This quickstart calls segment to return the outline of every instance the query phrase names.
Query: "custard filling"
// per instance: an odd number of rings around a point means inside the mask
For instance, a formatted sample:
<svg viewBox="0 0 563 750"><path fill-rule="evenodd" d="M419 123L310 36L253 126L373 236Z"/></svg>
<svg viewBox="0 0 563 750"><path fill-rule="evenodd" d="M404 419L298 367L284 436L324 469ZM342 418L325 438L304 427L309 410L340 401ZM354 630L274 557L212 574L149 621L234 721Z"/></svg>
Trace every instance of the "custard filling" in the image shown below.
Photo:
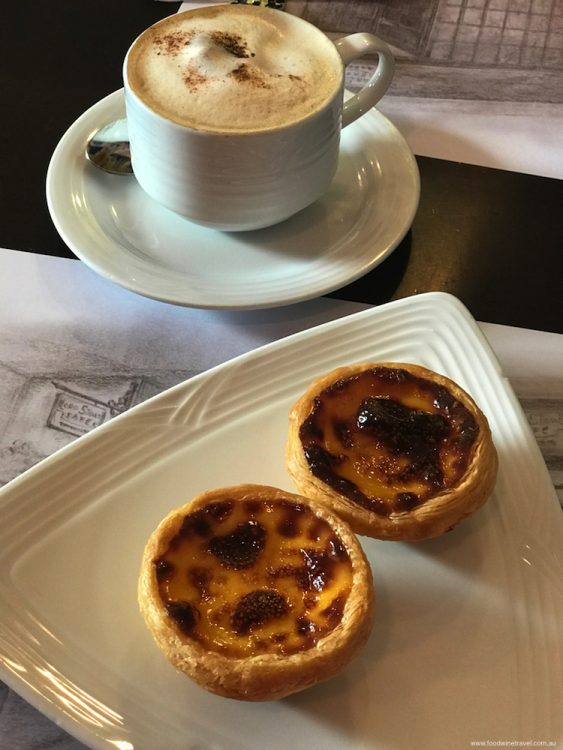
<svg viewBox="0 0 563 750"><path fill-rule="evenodd" d="M479 428L472 413L443 386L399 368L377 366L336 382L321 392L314 400L310 414L301 426L299 434L306 460L313 475L353 502L382 516L409 511L442 492L457 485L465 473L471 460Z"/></svg>
<svg viewBox="0 0 563 750"><path fill-rule="evenodd" d="M209 649L234 656L245 656L268 653L291 654L311 648L340 623L352 583L352 564L346 549L329 524L315 515L307 506L288 500L251 500L235 501L227 499L209 504L186 515L179 531L169 544L167 551L154 562L160 597L175 627L183 634Z"/></svg>

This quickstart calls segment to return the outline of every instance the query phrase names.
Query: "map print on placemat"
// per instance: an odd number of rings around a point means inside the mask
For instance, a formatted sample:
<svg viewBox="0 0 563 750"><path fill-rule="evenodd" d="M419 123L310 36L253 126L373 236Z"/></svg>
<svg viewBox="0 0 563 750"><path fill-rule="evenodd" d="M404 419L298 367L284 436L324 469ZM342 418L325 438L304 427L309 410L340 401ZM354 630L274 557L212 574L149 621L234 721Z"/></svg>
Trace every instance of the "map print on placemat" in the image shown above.
<svg viewBox="0 0 563 750"><path fill-rule="evenodd" d="M563 0L396 0L389 2L362 0L352 3L347 0L335 0L329 3L316 0L308 0L302 4L300 15L335 37L360 30L376 33L391 46L397 60L397 72L389 94L436 98L557 103L563 103L561 76L563 69ZM373 68L373 61L352 64L347 83L352 88L360 86Z"/></svg>
<svg viewBox="0 0 563 750"><path fill-rule="evenodd" d="M0 487L24 471L74 440L148 398L193 375L193 371L182 372L126 373L119 372L102 374L89 372L87 363L81 372L40 373L26 374L5 363L0 363L1 386L0 391Z"/></svg>

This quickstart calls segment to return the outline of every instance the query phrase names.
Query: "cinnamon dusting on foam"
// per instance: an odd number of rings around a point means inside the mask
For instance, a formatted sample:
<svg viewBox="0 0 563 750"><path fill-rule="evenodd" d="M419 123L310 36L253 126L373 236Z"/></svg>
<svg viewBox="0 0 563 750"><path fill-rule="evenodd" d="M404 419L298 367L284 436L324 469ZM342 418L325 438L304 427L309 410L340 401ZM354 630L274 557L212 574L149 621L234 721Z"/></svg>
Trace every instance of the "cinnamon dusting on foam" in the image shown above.
<svg viewBox="0 0 563 750"><path fill-rule="evenodd" d="M342 64L334 45L315 29L277 11L258 13L255 8L239 5L220 8L204 8L171 16L147 30L132 47L128 58L127 73L131 88L152 109L171 120L194 128L223 132L255 131L276 128L301 119L324 107L340 88L342 81Z"/></svg>
<svg viewBox="0 0 563 750"><path fill-rule="evenodd" d="M195 91L198 87L206 82L207 78L196 70L192 69L186 70L183 80L189 90Z"/></svg>
<svg viewBox="0 0 563 750"><path fill-rule="evenodd" d="M176 55L190 42L193 37L193 33L177 31L154 37L154 44L156 48L155 54L159 56L163 54L171 56Z"/></svg>
<svg viewBox="0 0 563 750"><path fill-rule="evenodd" d="M209 35L213 41L231 54L238 58L243 58L254 57L255 53L249 53L246 43L240 36L223 32L214 32Z"/></svg>
<svg viewBox="0 0 563 750"><path fill-rule="evenodd" d="M256 87L265 88L271 88L271 86L260 72L251 68L247 65L243 63L229 73L229 76L241 83L245 83Z"/></svg>

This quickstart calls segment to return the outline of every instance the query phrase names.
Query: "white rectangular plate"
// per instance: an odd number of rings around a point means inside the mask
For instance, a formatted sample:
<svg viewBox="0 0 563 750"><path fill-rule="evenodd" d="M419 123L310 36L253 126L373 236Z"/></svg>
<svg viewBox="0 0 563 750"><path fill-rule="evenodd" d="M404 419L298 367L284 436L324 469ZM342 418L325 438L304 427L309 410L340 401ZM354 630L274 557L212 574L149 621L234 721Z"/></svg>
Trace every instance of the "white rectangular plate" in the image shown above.
<svg viewBox="0 0 563 750"><path fill-rule="evenodd" d="M563 741L563 520L550 480L526 420L490 349L467 310L450 295L431 293L391 303L284 339L204 373L144 403L80 439L22 475L0 491L0 676L26 699L91 747L117 750L278 749L313 747L325 750L404 748L469 748L474 741ZM258 705L232 701L210 695L171 668L153 643L136 607L136 581L142 550L151 531L168 511L204 489L243 482L263 483L293 489L283 464L288 408L311 380L336 366L367 360L415 362L450 376L472 394L489 418L501 461L497 487L487 506L445 537L411 545L362 539L374 573L377 598L376 626L364 652L337 678L282 701Z"/></svg>

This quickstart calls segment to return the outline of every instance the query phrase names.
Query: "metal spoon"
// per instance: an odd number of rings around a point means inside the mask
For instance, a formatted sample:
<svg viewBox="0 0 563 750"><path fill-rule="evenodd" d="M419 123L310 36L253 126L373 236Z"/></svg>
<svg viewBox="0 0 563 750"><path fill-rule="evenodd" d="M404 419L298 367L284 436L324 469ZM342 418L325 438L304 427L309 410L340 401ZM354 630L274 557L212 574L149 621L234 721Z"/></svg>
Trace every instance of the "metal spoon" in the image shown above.
<svg viewBox="0 0 563 750"><path fill-rule="evenodd" d="M117 175L129 175L133 173L131 159L126 119L120 119L109 123L94 133L87 143L85 151L86 158L99 169Z"/></svg>

